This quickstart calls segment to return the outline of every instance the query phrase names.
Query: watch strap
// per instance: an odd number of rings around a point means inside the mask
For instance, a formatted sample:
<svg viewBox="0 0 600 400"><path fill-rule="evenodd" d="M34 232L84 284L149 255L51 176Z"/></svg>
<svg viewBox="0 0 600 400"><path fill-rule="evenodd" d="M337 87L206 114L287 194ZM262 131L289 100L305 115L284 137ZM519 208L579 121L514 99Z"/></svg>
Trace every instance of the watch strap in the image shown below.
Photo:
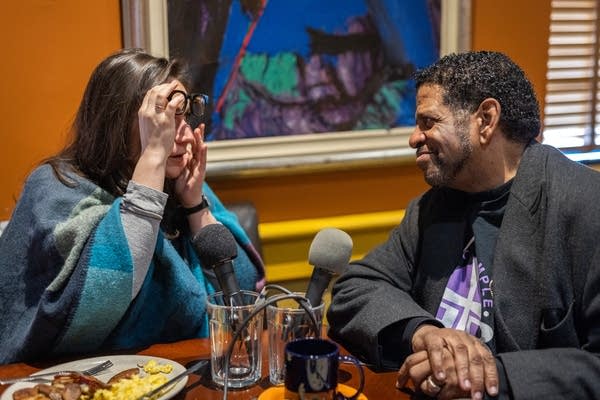
<svg viewBox="0 0 600 400"><path fill-rule="evenodd" d="M202 201L197 205L189 208L183 207L183 211L185 215L190 215L194 213L198 212L210 206L209 202L205 195L203 193L202 197Z"/></svg>

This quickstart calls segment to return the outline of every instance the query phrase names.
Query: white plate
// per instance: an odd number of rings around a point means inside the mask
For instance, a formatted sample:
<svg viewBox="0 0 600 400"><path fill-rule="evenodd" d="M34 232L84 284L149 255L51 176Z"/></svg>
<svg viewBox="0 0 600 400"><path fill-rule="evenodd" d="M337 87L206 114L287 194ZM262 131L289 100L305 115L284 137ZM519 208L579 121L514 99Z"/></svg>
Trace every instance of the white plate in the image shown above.
<svg viewBox="0 0 600 400"><path fill-rule="evenodd" d="M160 364L169 364L173 366L172 372L166 375L168 380L185 371L185 367L174 361L158 357L133 355L112 355L106 356L84 359L57 365L38 372L39 373L52 372L64 370L83 370L110 359L114 365L110 368L103 371L94 376L105 383L117 373L137 366L146 364L148 361L153 360ZM0 400L12 400L14 391L21 389L35 386L38 382L20 382L12 385L1 395ZM179 380L176 385L157 400L166 400L170 399L183 389L188 381L187 376Z"/></svg>

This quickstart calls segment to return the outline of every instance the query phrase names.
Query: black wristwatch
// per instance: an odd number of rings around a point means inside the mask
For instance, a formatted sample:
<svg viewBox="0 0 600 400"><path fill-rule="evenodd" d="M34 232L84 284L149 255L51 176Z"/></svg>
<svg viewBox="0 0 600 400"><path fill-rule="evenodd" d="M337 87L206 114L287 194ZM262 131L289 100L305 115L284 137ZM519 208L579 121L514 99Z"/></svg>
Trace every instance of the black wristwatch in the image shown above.
<svg viewBox="0 0 600 400"><path fill-rule="evenodd" d="M194 213L198 212L210 206L210 204L207 198L203 193L202 195L202 201L197 205L189 208L183 207L183 211L185 215L190 215Z"/></svg>

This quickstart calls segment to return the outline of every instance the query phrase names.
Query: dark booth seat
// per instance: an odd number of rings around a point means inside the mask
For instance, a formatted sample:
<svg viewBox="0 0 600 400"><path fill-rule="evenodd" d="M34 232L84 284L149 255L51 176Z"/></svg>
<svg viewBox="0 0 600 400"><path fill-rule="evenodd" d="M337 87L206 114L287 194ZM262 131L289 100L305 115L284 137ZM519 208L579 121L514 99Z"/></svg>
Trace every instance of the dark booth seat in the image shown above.
<svg viewBox="0 0 600 400"><path fill-rule="evenodd" d="M257 210L252 202L248 201L244 201L242 202L228 203L224 205L231 211L235 213L241 225L248 235L252 243L262 258L262 247L258 227L259 222Z"/></svg>

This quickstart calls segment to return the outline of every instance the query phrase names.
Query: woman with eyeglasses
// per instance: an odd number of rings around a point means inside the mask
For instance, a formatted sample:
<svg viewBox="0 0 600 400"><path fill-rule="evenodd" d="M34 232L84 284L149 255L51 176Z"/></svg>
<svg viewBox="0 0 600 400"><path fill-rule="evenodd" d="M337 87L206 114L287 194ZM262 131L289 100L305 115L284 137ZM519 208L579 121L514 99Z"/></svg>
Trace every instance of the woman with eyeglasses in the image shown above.
<svg viewBox="0 0 600 400"><path fill-rule="evenodd" d="M108 57L96 67L87 85L73 125L71 142L56 155L43 162L28 178L10 221L0 240L0 363L38 359L46 355L121 349L208 335L205 296L219 289L211 266L201 266L196 248L195 235L206 225L220 223L227 227L236 239L239 254L233 261L237 280L242 289L255 290L264 283L264 270L260 257L234 215L226 209L205 182L207 145L203 141L204 125L190 122L201 117L208 100L207 96L188 93L184 71L180 63L152 56L140 50L123 50Z"/></svg>

